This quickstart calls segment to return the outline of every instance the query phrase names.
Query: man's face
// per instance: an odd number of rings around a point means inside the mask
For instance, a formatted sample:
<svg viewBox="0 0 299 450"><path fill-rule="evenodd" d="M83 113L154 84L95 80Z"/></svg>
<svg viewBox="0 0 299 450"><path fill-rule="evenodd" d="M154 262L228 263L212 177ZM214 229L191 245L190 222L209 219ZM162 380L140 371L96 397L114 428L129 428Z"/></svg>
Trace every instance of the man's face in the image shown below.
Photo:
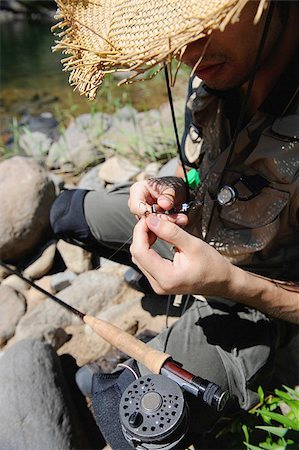
<svg viewBox="0 0 299 450"><path fill-rule="evenodd" d="M210 36L199 40L189 45L186 50L182 58L184 63L193 68L197 65L194 73L205 82L208 87L219 90L225 90L240 86L248 80L253 71L255 64L257 52L264 26L266 13L256 26L253 23L256 12L257 2L249 2L244 9L241 15L239 22L227 26L224 32L214 30ZM271 24L262 56L261 65L265 62L277 44L282 28L276 8L272 17ZM202 56L202 59L198 65L198 62Z"/></svg>

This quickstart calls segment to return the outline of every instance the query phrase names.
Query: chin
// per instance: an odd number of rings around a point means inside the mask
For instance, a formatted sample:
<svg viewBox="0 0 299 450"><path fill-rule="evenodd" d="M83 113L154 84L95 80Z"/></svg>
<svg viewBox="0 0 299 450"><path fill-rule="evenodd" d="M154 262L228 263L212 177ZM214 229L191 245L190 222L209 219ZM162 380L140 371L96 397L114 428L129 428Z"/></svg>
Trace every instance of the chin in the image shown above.
<svg viewBox="0 0 299 450"><path fill-rule="evenodd" d="M222 80L208 81L203 80L207 87L214 90L222 91L226 91L238 88L242 87L243 81L239 81L223 82Z"/></svg>

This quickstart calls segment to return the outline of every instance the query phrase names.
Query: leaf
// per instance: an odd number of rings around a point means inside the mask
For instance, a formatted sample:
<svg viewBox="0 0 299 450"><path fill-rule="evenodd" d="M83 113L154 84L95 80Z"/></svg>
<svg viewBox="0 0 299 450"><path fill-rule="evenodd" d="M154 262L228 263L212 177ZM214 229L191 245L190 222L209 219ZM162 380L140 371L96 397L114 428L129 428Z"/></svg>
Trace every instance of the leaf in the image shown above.
<svg viewBox="0 0 299 450"><path fill-rule="evenodd" d="M242 426L242 430L244 434L246 442L247 443L249 443L249 434L247 425L243 424Z"/></svg>
<svg viewBox="0 0 299 450"><path fill-rule="evenodd" d="M261 386L259 386L257 390L257 391L259 398L260 403L263 403L264 401L265 395L264 397L264 392Z"/></svg>
<svg viewBox="0 0 299 450"><path fill-rule="evenodd" d="M286 448L286 446L285 445L281 445L277 443L261 443L259 444L260 448L267 450L285 450Z"/></svg>
<svg viewBox="0 0 299 450"><path fill-rule="evenodd" d="M260 447L258 447L254 445L249 444L245 442L243 442L247 447L248 449L253 450L260 450Z"/></svg>
<svg viewBox="0 0 299 450"><path fill-rule="evenodd" d="M288 428L277 427L269 426L256 426L256 428L266 431L279 437L284 437L285 435L289 430Z"/></svg>
<svg viewBox="0 0 299 450"><path fill-rule="evenodd" d="M294 395L295 398L299 399L299 391L297 391L287 386L283 385L284 389L291 394Z"/></svg>
<svg viewBox="0 0 299 450"><path fill-rule="evenodd" d="M287 417L280 414L264 410L258 411L266 422L266 419L271 419L276 421L281 424L290 429L295 429L293 430L299 431L299 427L296 422Z"/></svg>
<svg viewBox="0 0 299 450"><path fill-rule="evenodd" d="M290 393L287 393L283 391L281 391L277 389L275 389L275 394L283 400L288 401L292 400L292 396L291 398Z"/></svg>

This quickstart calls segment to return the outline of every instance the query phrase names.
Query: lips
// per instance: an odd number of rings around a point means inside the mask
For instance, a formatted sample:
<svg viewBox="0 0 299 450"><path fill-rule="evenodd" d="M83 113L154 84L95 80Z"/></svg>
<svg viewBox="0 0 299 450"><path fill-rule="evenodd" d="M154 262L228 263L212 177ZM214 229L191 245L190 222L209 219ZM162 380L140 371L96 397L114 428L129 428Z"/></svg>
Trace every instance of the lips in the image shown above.
<svg viewBox="0 0 299 450"><path fill-rule="evenodd" d="M220 70L223 67L225 63L223 62L221 62L221 63L201 65L197 68L195 72L197 76L204 80L208 79L211 77L215 76L215 75L219 69Z"/></svg>

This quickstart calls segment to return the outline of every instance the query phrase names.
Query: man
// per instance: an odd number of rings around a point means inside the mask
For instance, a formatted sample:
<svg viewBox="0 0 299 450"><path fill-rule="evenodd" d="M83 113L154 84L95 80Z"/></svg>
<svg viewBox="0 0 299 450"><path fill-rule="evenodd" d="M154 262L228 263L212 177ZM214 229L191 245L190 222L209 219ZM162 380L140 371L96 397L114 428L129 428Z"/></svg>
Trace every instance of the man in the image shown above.
<svg viewBox="0 0 299 450"><path fill-rule="evenodd" d="M197 168L202 182L193 192L189 216L179 213L163 214L186 201L185 183L175 178L156 179L134 184L131 188L129 199L130 217L126 210L127 191L117 190L104 197L92 192L64 194L80 197L80 217L85 226L83 239L73 230L63 229L64 207L71 215L70 202L64 204L60 198L60 216L53 213L52 221L59 235L66 238L71 234L82 244L94 244L102 254L128 240L134 226L134 234L131 246L132 262L145 274L156 294L189 294L201 296L174 326L157 337L152 345L168 352L188 370L220 385L236 397L241 408L248 409L257 401L254 392L258 385L270 386L276 350L287 343L298 330L295 324L299 324L299 293L296 283L299 279L298 209L299 205L298 138L299 134L298 67L299 32L298 28L299 10L297 2L272 2L256 24L258 2L247 2L236 23L230 23L230 15L223 31L217 27L210 33L204 33L181 47L180 59L194 69L196 77L191 81L186 110L186 125L183 141L184 154L187 164ZM218 417L204 406L196 404L191 427L201 432L208 431ZM130 264L130 256L121 248L121 261ZM107 212L112 214L113 228L107 227ZM200 85L197 76L204 81ZM140 367L141 374L147 372Z"/></svg>

